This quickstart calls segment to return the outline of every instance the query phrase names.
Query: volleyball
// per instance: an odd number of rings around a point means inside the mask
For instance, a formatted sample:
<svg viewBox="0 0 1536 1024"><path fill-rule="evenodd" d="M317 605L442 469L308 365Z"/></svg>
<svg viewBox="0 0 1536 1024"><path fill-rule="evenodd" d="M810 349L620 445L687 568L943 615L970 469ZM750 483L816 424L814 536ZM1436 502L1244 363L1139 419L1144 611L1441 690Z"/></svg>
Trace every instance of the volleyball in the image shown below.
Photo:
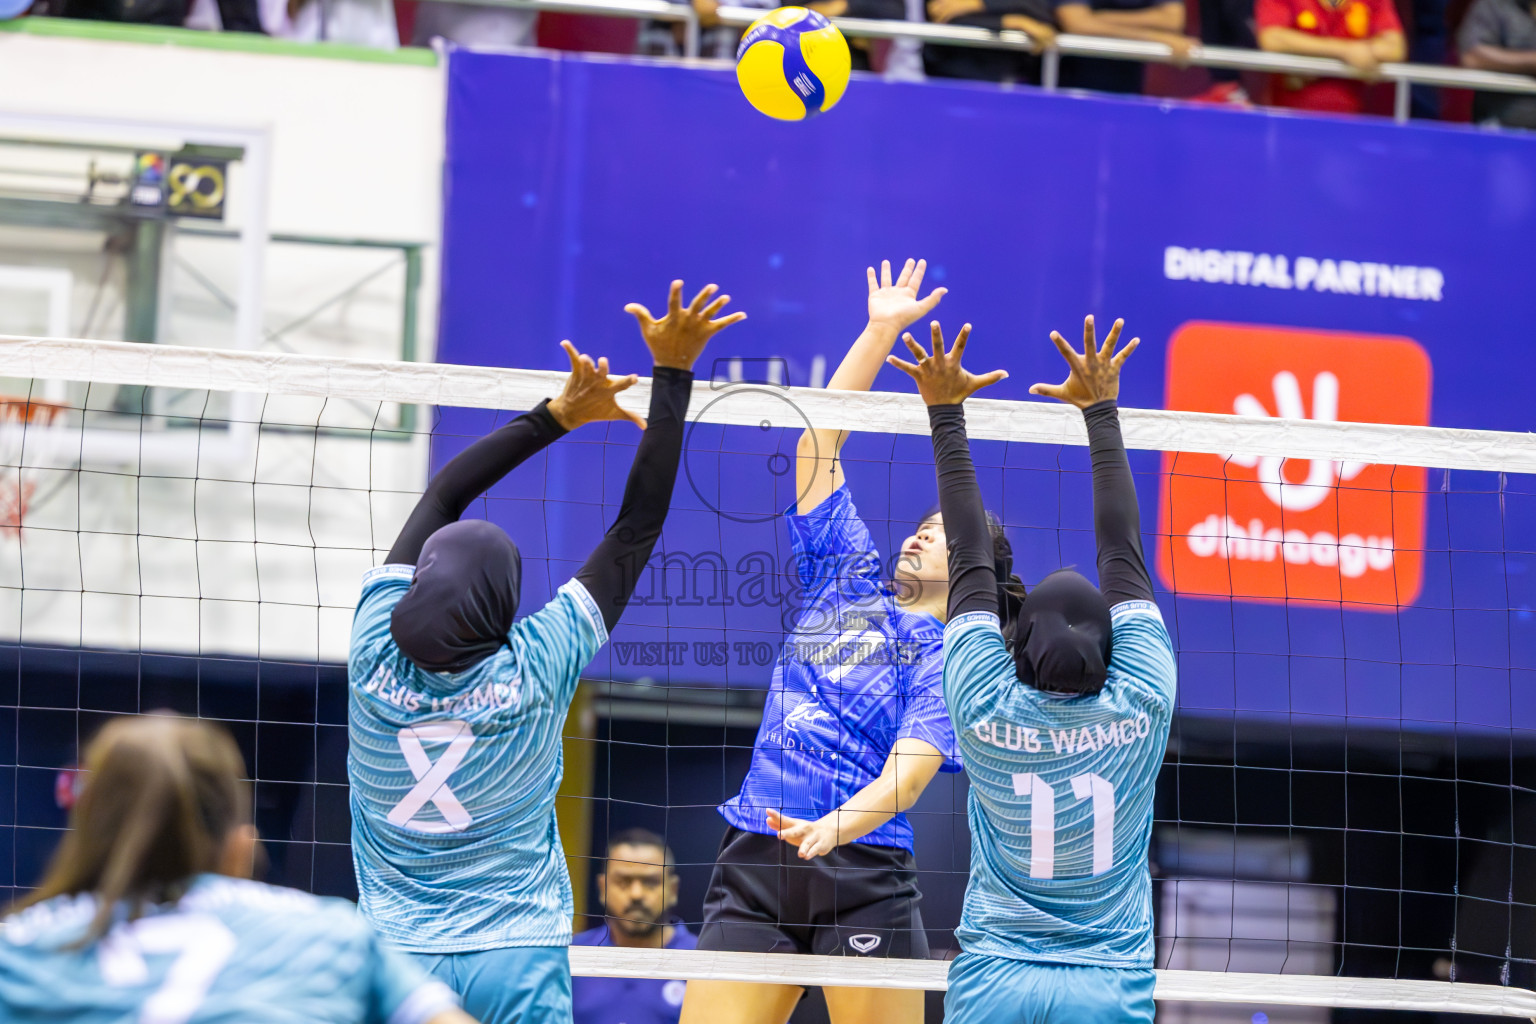
<svg viewBox="0 0 1536 1024"><path fill-rule="evenodd" d="M850 51L843 35L826 17L807 8L790 6L775 9L753 23L743 37L737 52L737 77L743 93L755 109L772 118L789 121L804 120L832 108L843 97L851 71Z"/></svg>

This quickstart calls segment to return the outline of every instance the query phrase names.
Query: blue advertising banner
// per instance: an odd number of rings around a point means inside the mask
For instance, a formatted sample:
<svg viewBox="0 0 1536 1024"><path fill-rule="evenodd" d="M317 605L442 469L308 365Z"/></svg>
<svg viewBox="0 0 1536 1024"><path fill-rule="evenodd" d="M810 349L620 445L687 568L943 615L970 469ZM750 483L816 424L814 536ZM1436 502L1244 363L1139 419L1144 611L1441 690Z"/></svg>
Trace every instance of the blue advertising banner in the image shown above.
<svg viewBox="0 0 1536 1024"><path fill-rule="evenodd" d="M1458 129L1256 113L957 85L855 81L837 110L804 124L775 123L748 108L729 72L627 62L458 52L451 54L440 361L561 370L564 337L626 372L648 372L649 360L624 303L662 306L670 279L718 283L751 318L717 338L701 363L693 408L732 398L726 380L757 381L759 390L824 384L865 321L865 266L918 255L929 260L928 285L951 289L935 314L951 330L974 323L968 363L1011 373L988 397L1026 400L1029 384L1065 375L1049 331L1077 338L1083 316L1123 317L1143 346L1126 369L1122 405L1262 415L1527 430L1536 356L1521 340L1520 296L1536 271L1536 142ZM1149 556L1179 651L1185 712L1413 727L1536 728L1536 623L1531 617L1536 481L1493 474L1133 452ZM589 676L688 685L762 686L798 605L784 510L793 503L793 454L803 422L787 399L783 419L754 428L694 427L667 532L631 610ZM524 607L544 598L579 565L616 511L637 430L588 426L498 486L480 511L507 526L529 559ZM1091 493L1082 449L977 442L986 498L1006 522L1026 583L1066 564L1092 571ZM927 438L865 435L845 448L850 489L886 564L936 500ZM434 466L505 417L443 409ZM875 387L910 392L910 380L886 368Z"/></svg>

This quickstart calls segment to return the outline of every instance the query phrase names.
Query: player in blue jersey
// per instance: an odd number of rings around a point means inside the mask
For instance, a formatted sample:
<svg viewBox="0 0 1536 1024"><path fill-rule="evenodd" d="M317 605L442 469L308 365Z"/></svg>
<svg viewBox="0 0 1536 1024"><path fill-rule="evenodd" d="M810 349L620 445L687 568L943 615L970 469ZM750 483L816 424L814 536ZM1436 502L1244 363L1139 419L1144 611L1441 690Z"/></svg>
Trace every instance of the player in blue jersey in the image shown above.
<svg viewBox="0 0 1536 1024"><path fill-rule="evenodd" d="M85 785L48 871L36 891L0 919L0 1019L13 1024L116 1024L127 1020L165 1024L317 1022L333 1024L472 1024L451 992L404 955L387 948L351 904L249 881L256 842L245 766L232 738L215 725L171 714L114 720L104 727L85 752Z"/></svg>
<svg viewBox="0 0 1536 1024"><path fill-rule="evenodd" d="M971 873L957 936L964 952L950 967L945 1019L949 1024L1153 1021L1153 927L1148 859L1155 781L1165 750L1175 696L1176 660L1152 591L1141 545L1137 499L1119 427L1117 404L1120 369L1140 339L1115 352L1123 324L1117 320L1101 349L1090 316L1084 324L1084 354L1051 335L1072 369L1063 385L1035 385L1031 391L1076 405L1085 415L1092 462L1099 588L1071 569L1054 572L1029 592L1011 630L1001 629L986 524L966 433L962 401L1004 373L975 377L959 365L970 327L965 325L949 353L935 322L931 355L906 338L919 363L891 360L914 377L928 406L941 500L952 548L944 691L970 777Z"/></svg>
<svg viewBox="0 0 1536 1024"><path fill-rule="evenodd" d="M740 793L720 808L728 823L707 894L699 947L710 950L927 957L928 948L918 904L912 828L904 815L939 770L958 771L955 740L941 695L943 627L947 594L946 544L942 516L927 516L903 546L894 589L884 577L874 541L853 504L839 456L847 432L814 429L801 437L797 452L797 509L788 521L804 602L773 673L752 760ZM902 330L937 306L946 289L918 298L927 264L908 260L893 282L889 263L868 271L868 323L827 385L830 390L867 391ZM682 1024L783 1024L804 992L799 987L696 980L688 985ZM838 987L824 990L834 1024L903 1024L922 1020L923 1002L919 991ZM1011 557L999 530L997 553L1005 579Z"/></svg>
<svg viewBox="0 0 1536 1024"><path fill-rule="evenodd" d="M662 530L676 477L695 360L712 334L745 317L739 313L717 318L728 300L708 285L685 309L679 282L673 282L667 315L658 322L643 306L630 305L655 360L648 425L636 452L617 518L580 570L544 608L516 621L521 557L511 537L491 522L458 519L470 503L524 460L583 422L638 418L618 408L614 397L636 378L608 379L606 359L595 364L565 342L573 367L562 394L468 447L435 474L382 566L366 574L352 632L349 666L349 762L354 856L362 911L393 944L421 956L430 970L460 993L469 1011L489 1024L571 1021L568 956L574 901L555 819L555 800L562 773L561 732L581 672L613 629Z"/></svg>

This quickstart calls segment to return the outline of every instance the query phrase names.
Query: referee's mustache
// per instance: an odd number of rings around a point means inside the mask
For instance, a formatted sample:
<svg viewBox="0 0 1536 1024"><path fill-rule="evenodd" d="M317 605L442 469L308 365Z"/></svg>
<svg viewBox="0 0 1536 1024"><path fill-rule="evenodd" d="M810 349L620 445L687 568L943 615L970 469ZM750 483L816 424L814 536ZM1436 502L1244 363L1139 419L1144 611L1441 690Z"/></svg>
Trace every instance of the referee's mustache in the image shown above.
<svg viewBox="0 0 1536 1024"><path fill-rule="evenodd" d="M623 920L638 923L654 924L658 919L643 902L632 902L619 917Z"/></svg>

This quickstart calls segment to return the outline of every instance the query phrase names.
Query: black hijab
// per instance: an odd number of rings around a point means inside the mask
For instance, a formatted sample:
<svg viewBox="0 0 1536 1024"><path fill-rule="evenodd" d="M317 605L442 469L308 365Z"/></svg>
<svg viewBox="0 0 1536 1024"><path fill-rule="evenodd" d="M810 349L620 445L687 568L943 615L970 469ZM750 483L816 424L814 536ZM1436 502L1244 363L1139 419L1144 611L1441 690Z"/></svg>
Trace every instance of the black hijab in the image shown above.
<svg viewBox="0 0 1536 1024"><path fill-rule="evenodd" d="M1109 604L1099 589L1079 573L1071 570L1060 570L1048 576L1025 596L1010 644L1018 679L1041 690L1072 695L1100 693L1105 683L1110 652L1111 624Z"/></svg>
<svg viewBox="0 0 1536 1024"><path fill-rule="evenodd" d="M520 555L515 543L498 525L482 520L461 520L438 529L424 542L409 591L396 606L391 616L391 633L399 649L420 668L434 672L462 672L495 653L506 641L519 603L521 570Z"/></svg>

